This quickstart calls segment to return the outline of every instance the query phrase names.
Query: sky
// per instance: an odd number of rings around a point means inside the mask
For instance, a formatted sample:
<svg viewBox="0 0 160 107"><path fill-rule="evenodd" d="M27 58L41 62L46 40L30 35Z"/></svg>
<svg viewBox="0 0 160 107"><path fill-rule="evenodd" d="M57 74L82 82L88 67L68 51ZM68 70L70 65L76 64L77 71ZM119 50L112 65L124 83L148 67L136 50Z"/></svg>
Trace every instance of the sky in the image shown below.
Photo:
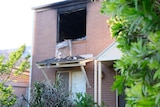
<svg viewBox="0 0 160 107"><path fill-rule="evenodd" d="M0 4L0 50L8 49L17 48L24 44L27 46L31 46L32 44L33 31L34 25L34 10L31 9L34 7L41 6L47 4L48 4L59 1L61 0L2 0Z"/></svg>

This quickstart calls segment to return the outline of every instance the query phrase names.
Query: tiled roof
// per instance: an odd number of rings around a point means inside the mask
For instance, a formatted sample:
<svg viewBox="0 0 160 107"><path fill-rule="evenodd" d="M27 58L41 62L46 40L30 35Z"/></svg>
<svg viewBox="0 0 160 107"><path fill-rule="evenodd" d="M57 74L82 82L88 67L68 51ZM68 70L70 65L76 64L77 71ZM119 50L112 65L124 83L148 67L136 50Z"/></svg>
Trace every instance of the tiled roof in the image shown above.
<svg viewBox="0 0 160 107"><path fill-rule="evenodd" d="M56 63L60 63L71 62L75 62L80 61L86 59L84 57L78 56L68 56L64 58L57 58L55 57L48 59L43 60L39 62L36 63L41 66L41 65L44 66L48 66Z"/></svg>

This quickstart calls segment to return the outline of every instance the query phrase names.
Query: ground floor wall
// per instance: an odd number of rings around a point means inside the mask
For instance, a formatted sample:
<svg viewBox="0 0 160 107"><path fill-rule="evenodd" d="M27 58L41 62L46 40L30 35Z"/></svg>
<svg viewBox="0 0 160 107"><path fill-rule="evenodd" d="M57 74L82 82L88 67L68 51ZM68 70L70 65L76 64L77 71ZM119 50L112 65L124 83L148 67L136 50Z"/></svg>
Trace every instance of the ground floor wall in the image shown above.
<svg viewBox="0 0 160 107"><path fill-rule="evenodd" d="M115 73L116 75L115 71L114 71L112 66L107 66L103 64L102 65L102 76L103 74L102 81L102 102L104 102L106 106L107 107L116 107L116 92L111 90L111 88L115 79L114 80Z"/></svg>
<svg viewBox="0 0 160 107"><path fill-rule="evenodd" d="M116 93L113 91L111 91L111 87L113 83L114 79L115 73L112 66L107 66L104 64L102 64L102 75L103 73L102 82L102 102L104 102L105 106L110 107L116 107ZM39 81L45 81L46 79L44 75L43 74L44 71L50 81L55 81L57 71L77 71L81 70L80 67L69 67L67 68L43 68L45 69L33 68L37 70L35 71L33 71L32 76L32 82ZM85 67L86 72L89 82L91 86L91 88L88 88L86 83L86 93L90 94L90 95L94 96L94 65L93 61L88 63L87 64ZM97 93L98 95L98 92Z"/></svg>

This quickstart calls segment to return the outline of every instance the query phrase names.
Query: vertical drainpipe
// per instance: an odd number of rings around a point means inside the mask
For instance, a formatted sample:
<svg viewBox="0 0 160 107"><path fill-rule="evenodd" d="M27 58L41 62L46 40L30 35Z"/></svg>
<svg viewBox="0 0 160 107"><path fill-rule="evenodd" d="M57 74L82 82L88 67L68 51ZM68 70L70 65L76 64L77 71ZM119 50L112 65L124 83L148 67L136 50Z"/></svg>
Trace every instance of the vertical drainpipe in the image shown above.
<svg viewBox="0 0 160 107"><path fill-rule="evenodd" d="M29 79L29 83L28 96L28 101L30 101L31 95L31 87L32 75L32 63L33 59L32 61L33 56L33 52L32 54L33 50L31 48L31 52L30 63L30 72ZM29 105L27 106L29 107ZM32 44L32 46L33 46L33 45Z"/></svg>
<svg viewBox="0 0 160 107"><path fill-rule="evenodd" d="M118 107L118 90L116 88L116 107ZM116 72L116 77L117 75L117 70Z"/></svg>
<svg viewBox="0 0 160 107"><path fill-rule="evenodd" d="M34 31L35 27L34 26L36 21L35 18L36 16L34 12L32 12L32 17L34 17L34 19L32 23L32 34L33 32L32 36L32 40L30 41L32 41L31 46L31 50L30 55L31 53L30 62L30 69L29 82L28 96L28 101L30 101L31 95L31 87L32 83L31 85L32 77L32 66L33 62L32 64L33 58L33 46L34 42L33 44L34 38ZM28 106L29 107L29 103Z"/></svg>
<svg viewBox="0 0 160 107"><path fill-rule="evenodd" d="M116 90L116 107L118 107L118 90Z"/></svg>
<svg viewBox="0 0 160 107"><path fill-rule="evenodd" d="M98 104L101 105L101 83L102 85L101 75L102 69L101 65L101 61L98 61Z"/></svg>
<svg viewBox="0 0 160 107"><path fill-rule="evenodd" d="M97 60L94 60L94 102L97 102Z"/></svg>

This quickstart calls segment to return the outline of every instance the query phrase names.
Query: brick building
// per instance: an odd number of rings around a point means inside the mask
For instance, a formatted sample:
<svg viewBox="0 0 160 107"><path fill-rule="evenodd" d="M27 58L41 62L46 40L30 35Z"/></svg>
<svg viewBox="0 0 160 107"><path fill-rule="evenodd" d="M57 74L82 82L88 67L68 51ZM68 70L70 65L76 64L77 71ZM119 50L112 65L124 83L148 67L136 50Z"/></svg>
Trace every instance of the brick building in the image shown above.
<svg viewBox="0 0 160 107"><path fill-rule="evenodd" d="M35 12L35 20L34 37L32 61L31 82L32 84L36 81L45 79L54 81L57 74L59 73L64 76L66 81L68 85L68 89L73 93L73 99L76 92L86 92L94 96L94 101L99 103L99 105L103 101L107 107L118 107L118 97L116 97L116 92L111 91L111 87L114 80L114 77L116 74L113 69L113 60L117 60L122 55L116 48L116 44L112 38L111 38L109 29L106 24L107 17L101 14L100 13L101 3L99 0L92 2L89 0L67 0L47 5L34 8Z"/></svg>

